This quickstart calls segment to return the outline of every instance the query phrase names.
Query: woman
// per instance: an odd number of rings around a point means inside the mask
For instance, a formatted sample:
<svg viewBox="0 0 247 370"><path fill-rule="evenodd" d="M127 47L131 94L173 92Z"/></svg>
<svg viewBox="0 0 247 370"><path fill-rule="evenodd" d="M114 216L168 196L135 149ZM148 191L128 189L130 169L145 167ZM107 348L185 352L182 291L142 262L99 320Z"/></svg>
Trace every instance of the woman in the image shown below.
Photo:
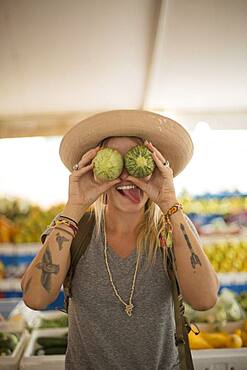
<svg viewBox="0 0 247 370"><path fill-rule="evenodd" d="M60 219L61 223L50 229L44 245L25 273L22 280L23 298L26 304L33 309L43 309L57 297L70 265L70 247L79 221L90 206L94 209L96 221L90 244L77 266L72 284L72 298L69 305L69 326L68 347L66 355L66 369L74 370L85 369L179 369L178 355L174 339L175 326L174 322L170 282L164 270L159 236L163 225L163 217L171 207L178 203L174 186L173 179L186 165L192 156L193 146L189 135L182 126L172 120L151 112L123 110L102 113L91 117L74 126L63 138L60 148L60 155L66 166L71 170L68 200ZM216 303L218 287L218 279L203 250L193 225L183 213L181 208L177 207L176 212L171 217L173 244L179 284L184 300L198 311L211 308ZM156 167L152 175L142 179L131 177L125 168L117 180L103 183L94 178L92 161L102 146L117 149L123 157L130 148L143 143L151 151Z"/></svg>

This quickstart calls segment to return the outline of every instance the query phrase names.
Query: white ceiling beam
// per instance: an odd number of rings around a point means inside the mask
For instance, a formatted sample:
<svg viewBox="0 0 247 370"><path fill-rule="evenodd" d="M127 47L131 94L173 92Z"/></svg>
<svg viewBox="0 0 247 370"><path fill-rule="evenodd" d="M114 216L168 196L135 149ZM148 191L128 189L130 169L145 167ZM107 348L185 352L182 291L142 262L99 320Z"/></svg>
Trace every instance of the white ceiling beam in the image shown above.
<svg viewBox="0 0 247 370"><path fill-rule="evenodd" d="M160 12L157 24L156 36L155 37L152 55L151 58L149 68L147 72L146 83L144 91L143 106L141 107L145 110L151 110L152 92L156 85L156 83L159 78L160 74L160 70L161 64L164 59L163 58L164 49L165 35L166 22L167 16L168 10L167 12L169 0L161 0Z"/></svg>

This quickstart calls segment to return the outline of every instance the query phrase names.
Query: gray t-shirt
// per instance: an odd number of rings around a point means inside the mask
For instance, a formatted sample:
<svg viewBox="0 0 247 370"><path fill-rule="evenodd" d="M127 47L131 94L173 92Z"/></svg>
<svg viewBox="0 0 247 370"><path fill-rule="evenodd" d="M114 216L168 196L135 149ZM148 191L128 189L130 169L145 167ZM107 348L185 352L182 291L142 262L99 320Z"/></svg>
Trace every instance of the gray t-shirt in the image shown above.
<svg viewBox="0 0 247 370"><path fill-rule="evenodd" d="M164 273L162 252L158 251L156 261L154 266L147 268L147 257L142 255L140 261L133 298L134 309L131 318L127 315L122 304L115 295L107 271L104 258L104 243L103 232L98 239L94 230L90 243L84 256L82 256L76 268L72 284L72 297L69 304L69 325L68 346L66 354L66 370L133 370L137 369L144 370L179 370L178 354L174 339L175 327L171 290L168 276ZM119 257L108 245L108 259L114 282L120 295L126 303L129 299L137 257L136 249L128 258Z"/></svg>

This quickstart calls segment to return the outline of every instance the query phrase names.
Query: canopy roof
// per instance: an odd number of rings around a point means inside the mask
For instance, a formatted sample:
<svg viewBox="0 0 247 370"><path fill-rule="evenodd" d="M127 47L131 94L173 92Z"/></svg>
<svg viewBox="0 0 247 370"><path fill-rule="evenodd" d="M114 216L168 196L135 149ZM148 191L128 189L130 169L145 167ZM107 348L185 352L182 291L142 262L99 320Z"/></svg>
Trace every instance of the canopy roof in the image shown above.
<svg viewBox="0 0 247 370"><path fill-rule="evenodd" d="M189 129L199 121L207 121L213 128L247 128L247 0L192 0L188 1L174 0L105 0L84 1L80 0L46 0L40 1L26 0L18 1L0 0L0 43L1 47L0 70L0 137L32 136L39 135L61 135L75 122L96 112L113 109L145 109L155 111L176 119Z"/></svg>

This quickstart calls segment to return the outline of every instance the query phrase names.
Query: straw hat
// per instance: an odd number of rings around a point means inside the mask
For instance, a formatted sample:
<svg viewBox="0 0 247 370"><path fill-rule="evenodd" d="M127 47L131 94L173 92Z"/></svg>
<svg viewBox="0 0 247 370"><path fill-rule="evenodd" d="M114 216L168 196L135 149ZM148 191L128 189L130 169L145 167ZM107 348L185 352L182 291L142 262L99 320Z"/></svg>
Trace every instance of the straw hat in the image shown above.
<svg viewBox="0 0 247 370"><path fill-rule="evenodd" d="M149 141L162 153L166 160L168 160L173 171L174 177L182 171L191 159L193 152L193 144L189 133L179 124L171 119L152 112L140 110L113 110L94 115L81 121L71 128L64 136L61 142L59 151L61 159L67 168L72 172L74 165L79 162L83 154L92 148L98 145L102 139L112 136L136 136Z"/></svg>

